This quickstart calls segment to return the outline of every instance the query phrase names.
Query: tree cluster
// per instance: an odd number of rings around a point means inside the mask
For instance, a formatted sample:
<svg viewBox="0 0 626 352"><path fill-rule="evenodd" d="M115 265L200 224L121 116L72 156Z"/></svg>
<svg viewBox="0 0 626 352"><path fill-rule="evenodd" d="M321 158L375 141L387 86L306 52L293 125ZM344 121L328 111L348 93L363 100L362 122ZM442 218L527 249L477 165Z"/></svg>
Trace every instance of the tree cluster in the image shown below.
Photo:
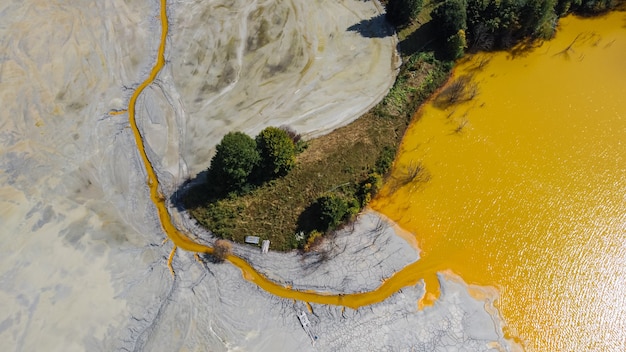
<svg viewBox="0 0 626 352"><path fill-rule="evenodd" d="M257 135L254 139L243 132L231 132L225 135L221 141L216 147L216 152L212 159L207 174L207 178L210 189L217 198L230 194L242 194L248 192L256 186L272 179L286 175L295 165L295 160L298 149L295 140L300 144L300 136L288 128L267 127Z"/></svg>
<svg viewBox="0 0 626 352"><path fill-rule="evenodd" d="M605 12L610 10L617 6L619 0L558 0L556 4L555 8L557 15L562 16L567 13L572 12L580 14L597 14Z"/></svg>
<svg viewBox="0 0 626 352"><path fill-rule="evenodd" d="M616 5L616 0L444 0L437 5L432 13L432 18L440 29L440 41L443 45L445 53L452 58L461 57L465 47L474 50L489 50L509 48L526 38L541 38L546 39L552 37L556 28L558 18L571 12L582 14L597 14L608 10Z"/></svg>

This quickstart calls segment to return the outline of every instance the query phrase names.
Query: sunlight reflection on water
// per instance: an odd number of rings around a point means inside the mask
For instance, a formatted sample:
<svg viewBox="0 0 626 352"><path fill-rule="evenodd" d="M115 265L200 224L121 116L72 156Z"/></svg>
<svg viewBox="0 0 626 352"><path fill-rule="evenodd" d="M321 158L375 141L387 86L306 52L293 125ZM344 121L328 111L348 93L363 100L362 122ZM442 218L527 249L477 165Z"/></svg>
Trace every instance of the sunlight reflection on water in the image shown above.
<svg viewBox="0 0 626 352"><path fill-rule="evenodd" d="M421 162L432 177L426 183L407 185L393 192L389 184L372 206L415 234L423 254L424 267L431 271L452 270L469 283L498 287L501 295L498 305L513 337L521 338L529 350L618 350L626 345L626 262L626 145L626 105L622 102L626 92L626 31L622 25L626 17L622 11L594 19L564 18L555 39L514 58L508 52L474 56L458 66L454 77L470 75L479 93L470 101L442 108L429 104L422 109L420 119L409 128L395 166L396 175L412 163ZM574 41L569 52L561 51Z"/></svg>

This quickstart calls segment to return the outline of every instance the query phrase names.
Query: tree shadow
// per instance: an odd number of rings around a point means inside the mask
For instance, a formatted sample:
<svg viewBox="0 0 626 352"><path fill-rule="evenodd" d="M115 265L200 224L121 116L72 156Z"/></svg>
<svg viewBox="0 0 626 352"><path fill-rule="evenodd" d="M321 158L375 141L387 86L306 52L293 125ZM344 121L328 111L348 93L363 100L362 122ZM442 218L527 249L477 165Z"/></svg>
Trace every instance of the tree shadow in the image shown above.
<svg viewBox="0 0 626 352"><path fill-rule="evenodd" d="M201 253L203 254L200 254L201 261L206 264L206 263L215 264L221 264L226 260L220 259L216 256L212 254L205 253Z"/></svg>
<svg viewBox="0 0 626 352"><path fill-rule="evenodd" d="M436 50L437 49L434 45L436 36L435 27L432 21L425 23L404 39L398 43L397 50L404 56L409 56L420 51Z"/></svg>
<svg viewBox="0 0 626 352"><path fill-rule="evenodd" d="M507 51L509 52L508 58L513 59L525 57L541 46L545 41L538 39L524 39L519 42Z"/></svg>
<svg viewBox="0 0 626 352"><path fill-rule="evenodd" d="M347 28L347 31L351 31L359 33L362 36L368 38L383 38L391 36L395 34L395 30L392 25L388 23L385 17L385 14L380 14L369 19L365 19Z"/></svg>
<svg viewBox="0 0 626 352"><path fill-rule="evenodd" d="M477 97L478 93L478 85L473 80L471 75L463 75L446 84L433 99L433 105L437 108L443 110L457 104L470 101Z"/></svg>
<svg viewBox="0 0 626 352"><path fill-rule="evenodd" d="M269 180L270 179L258 177L251 181L248 187L243 189L238 192L230 192L221 188L211 181L208 170L204 170L196 175L195 177L187 180L180 185L170 198L171 204L176 207L179 211L190 210L200 207L204 207L211 203L215 203L221 200L226 199L234 195L245 195Z"/></svg>
<svg viewBox="0 0 626 352"><path fill-rule="evenodd" d="M321 211L320 205L316 202L314 202L306 208L299 216L297 222L297 231L300 232L301 231L307 234L315 230L318 231L322 231L326 229L321 229L320 223Z"/></svg>
<svg viewBox="0 0 626 352"><path fill-rule="evenodd" d="M218 199L217 195L210 196L213 193L207 181L208 170L204 170L196 175L195 177L187 180L180 185L170 198L171 204L179 211L183 211L196 208L207 204Z"/></svg>
<svg viewBox="0 0 626 352"><path fill-rule="evenodd" d="M412 161L409 165L397 171L395 175L391 176L389 181L391 193L394 193L401 188L413 182L415 186L420 186L425 184L431 179L431 175L429 170L420 162L415 163Z"/></svg>

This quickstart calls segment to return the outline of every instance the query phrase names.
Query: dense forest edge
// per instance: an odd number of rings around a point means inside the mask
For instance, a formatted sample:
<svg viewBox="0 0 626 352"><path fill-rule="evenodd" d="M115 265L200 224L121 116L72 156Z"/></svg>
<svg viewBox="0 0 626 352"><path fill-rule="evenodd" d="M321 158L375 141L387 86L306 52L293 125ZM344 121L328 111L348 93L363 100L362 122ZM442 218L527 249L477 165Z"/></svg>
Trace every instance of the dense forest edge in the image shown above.
<svg viewBox="0 0 626 352"><path fill-rule="evenodd" d="M428 181L428 174L418 164L391 180L388 175L405 132L418 108L447 81L455 61L470 52L509 49L524 51L537 41L551 38L554 34L560 17L572 13L584 16L598 15L624 5L624 1L554 0L449 0L424 3L420 0L390 0L382 2L386 9L386 19L395 29L399 39L398 48L403 63L393 86L383 100L354 122L319 138L305 141L289 126L267 127L254 138L239 132L231 132L221 141L208 169L186 184L175 195L174 203L188 212L200 224L219 238L241 243L250 235L270 240L272 249L283 251L295 249L309 251L337 229L349 224L376 194L385 181L399 187L415 180ZM469 82L459 79L438 93L436 100L441 104L453 104L461 100L472 99L476 92Z"/></svg>

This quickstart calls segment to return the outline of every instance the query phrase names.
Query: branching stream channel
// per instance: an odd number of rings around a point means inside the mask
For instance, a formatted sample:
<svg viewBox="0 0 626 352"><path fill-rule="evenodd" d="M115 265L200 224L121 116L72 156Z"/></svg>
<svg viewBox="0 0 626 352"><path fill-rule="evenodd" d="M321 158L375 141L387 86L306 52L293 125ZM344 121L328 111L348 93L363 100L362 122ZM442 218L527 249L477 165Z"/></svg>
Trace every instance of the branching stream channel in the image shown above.
<svg viewBox="0 0 626 352"><path fill-rule="evenodd" d="M168 32L168 20L166 8L166 0L161 0L160 14L161 28L161 34L156 63L152 69L147 79L138 86L129 100L128 113L131 128L135 137L137 147L146 169L147 175L147 181L150 191L150 197L157 209L158 215L163 229L174 245L168 263L170 270L174 274L171 264L174 255L177 248L196 253L212 253L214 249L206 245L195 242L182 232L173 224L167 208L166 200L159 190L159 180L146 152L142 135L138 128L135 116L136 101L140 95L156 78L165 63L165 45ZM411 264L384 281L377 289L369 292L333 295L311 292L305 292L292 289L273 282L258 272L242 258L232 255L228 255L227 260L242 270L244 278L255 283L264 290L280 297L299 300L310 303L327 304L347 307L355 309L359 307L381 302L402 288L411 285L415 285L421 277L415 274L420 261Z"/></svg>

